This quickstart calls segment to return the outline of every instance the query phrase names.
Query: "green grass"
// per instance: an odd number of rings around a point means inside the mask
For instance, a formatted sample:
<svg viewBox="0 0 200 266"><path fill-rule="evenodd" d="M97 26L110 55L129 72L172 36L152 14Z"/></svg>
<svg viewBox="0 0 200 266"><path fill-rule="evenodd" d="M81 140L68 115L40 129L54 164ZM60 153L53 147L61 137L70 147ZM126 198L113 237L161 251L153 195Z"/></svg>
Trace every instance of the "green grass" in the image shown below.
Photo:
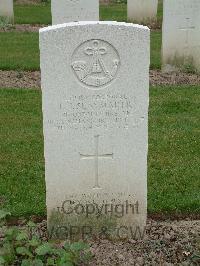
<svg viewBox="0 0 200 266"><path fill-rule="evenodd" d="M200 105L200 87L191 87L164 87L156 88L151 90L150 114L149 127L149 154L148 181L149 195L148 199L149 209L152 212L178 212L183 213L200 212L200 160L200 132L199 127Z"/></svg>
<svg viewBox="0 0 200 266"><path fill-rule="evenodd" d="M50 4L42 4L38 5L16 5L14 6L15 18L15 24L51 24L51 15Z"/></svg>
<svg viewBox="0 0 200 266"><path fill-rule="evenodd" d="M104 5L100 6L100 20L109 21L121 21L126 22L127 20L127 6L124 4L112 4L108 6Z"/></svg>
<svg viewBox="0 0 200 266"><path fill-rule="evenodd" d="M5 70L39 70L39 45L38 41L39 41L38 33L31 33L9 32L4 33L0 33L0 69ZM151 32L151 68L160 68L160 60L161 38L161 32Z"/></svg>
<svg viewBox="0 0 200 266"><path fill-rule="evenodd" d="M157 88L151 88L150 107L149 134L148 186L148 206L149 212L159 213L164 212L172 213L177 212L184 213L194 213L200 211L200 196L199 192L200 188L199 168L200 162L199 155L200 151L199 110L200 95L199 91L200 87L159 87ZM10 90L2 89L0 92L0 120L2 125L0 129L0 201L4 202L3 206L12 212L13 215L18 216L34 214L45 215L45 194L44 171L42 127L41 100L41 92L34 90Z"/></svg>
<svg viewBox="0 0 200 266"><path fill-rule="evenodd" d="M158 6L157 19L159 24L161 25L163 16L163 0L159 0L158 2Z"/></svg>
<svg viewBox="0 0 200 266"><path fill-rule="evenodd" d="M38 44L39 38L38 33L31 33L8 32L4 33L0 33L0 69L5 70L39 70L39 42Z"/></svg>
<svg viewBox="0 0 200 266"><path fill-rule="evenodd" d="M151 31L151 61L150 68L153 69L160 69L161 67L161 49L162 39L162 35L161 31Z"/></svg>
<svg viewBox="0 0 200 266"><path fill-rule="evenodd" d="M13 215L36 214L44 214L45 210L45 194L44 171L43 148L42 126L41 107L41 102L40 93L35 90L26 91L20 90L16 91L12 90L0 90L0 119L1 123L0 134L0 197L1 201L6 201L6 207L11 210Z"/></svg>

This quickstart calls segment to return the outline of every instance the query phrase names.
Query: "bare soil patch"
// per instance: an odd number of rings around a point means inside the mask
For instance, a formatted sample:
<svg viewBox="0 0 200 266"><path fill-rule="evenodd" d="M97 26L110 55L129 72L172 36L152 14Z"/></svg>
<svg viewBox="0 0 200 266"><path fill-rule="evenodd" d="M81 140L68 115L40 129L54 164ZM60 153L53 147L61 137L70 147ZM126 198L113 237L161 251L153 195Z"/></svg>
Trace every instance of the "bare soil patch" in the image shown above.
<svg viewBox="0 0 200 266"><path fill-rule="evenodd" d="M31 88L35 88L39 89L40 87L40 72L38 71L29 72L27 71L4 71L0 70L0 87L3 88L27 88L27 89Z"/></svg>
<svg viewBox="0 0 200 266"><path fill-rule="evenodd" d="M38 32L40 28L46 27L50 25L38 24L16 24L14 25L5 25L4 27L0 27L0 32L14 32L12 31L19 32ZM151 30L155 31L159 31L161 29L161 25L160 24L156 22L152 22L152 23L147 25Z"/></svg>
<svg viewBox="0 0 200 266"><path fill-rule="evenodd" d="M40 89L40 81L41 77L40 75L40 71L4 71L0 70L0 88L28 88L26 89L35 88ZM151 70L150 73L150 85L154 86L177 85L200 85L200 75L184 73L179 72L179 73L168 74L164 74L159 70Z"/></svg>
<svg viewBox="0 0 200 266"><path fill-rule="evenodd" d="M0 27L0 32L14 32L12 31L19 32L38 32L40 28L46 27L50 25L38 24L16 24L14 25L9 25L2 27ZM148 25L147 25L150 29L155 31L159 31L161 27L160 26L160 25L156 23L152 23Z"/></svg>
<svg viewBox="0 0 200 266"><path fill-rule="evenodd" d="M38 32L40 28L42 28L47 26L49 25L37 24L33 25L29 24L16 24L12 26L9 25L4 27L2 27L0 28L0 32L14 32L12 31L19 32Z"/></svg>
<svg viewBox="0 0 200 266"><path fill-rule="evenodd" d="M196 257L200 252L200 221L191 221L157 222L153 220L148 220L146 234L143 240L131 240L126 242L120 241L116 243L106 240L100 240L95 242L91 242L91 249L95 259L88 265L92 266L111 265L129 266L134 265L140 266L153 265L164 266L181 265L179 266L188 265L200 265L200 257Z"/></svg>
<svg viewBox="0 0 200 266"><path fill-rule="evenodd" d="M158 266L191 266L200 265L200 220L191 220L171 221L167 220L163 221L157 221L150 219L148 219L145 236L138 240L130 239L132 240L125 240L111 241L104 235L99 238L89 240L90 248L93 255L93 259L89 264L89 266L129 266L133 265L138 266ZM47 240L47 232L46 219L37 224L37 228L35 233L39 235L43 240ZM21 220L20 227L25 226L25 220ZM0 238L3 237L0 228Z"/></svg>
<svg viewBox="0 0 200 266"><path fill-rule="evenodd" d="M163 73L159 70L150 70L150 85L154 86L161 85L200 85L200 75L189 73L178 72L170 73Z"/></svg>

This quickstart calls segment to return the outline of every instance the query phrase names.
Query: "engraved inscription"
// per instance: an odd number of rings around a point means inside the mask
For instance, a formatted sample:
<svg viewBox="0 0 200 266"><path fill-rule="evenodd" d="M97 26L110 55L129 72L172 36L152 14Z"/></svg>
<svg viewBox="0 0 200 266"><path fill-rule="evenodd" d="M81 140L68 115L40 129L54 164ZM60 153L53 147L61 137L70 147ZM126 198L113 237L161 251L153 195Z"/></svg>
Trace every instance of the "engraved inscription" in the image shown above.
<svg viewBox="0 0 200 266"><path fill-rule="evenodd" d="M135 108L135 98L130 98L125 94L107 94L99 93L94 95L71 95L69 98L65 99L58 105L57 116L53 118L53 119L49 117L47 123L55 127L60 130L65 130L69 128L73 129L86 130L95 129L121 128L128 129L130 122L130 115L132 118L132 126L136 126L140 124L144 119L144 117L136 118L133 122L133 116Z"/></svg>
<svg viewBox="0 0 200 266"><path fill-rule="evenodd" d="M120 59L117 51L112 45L105 41L101 40L88 40L80 45L74 52L72 59L72 68L76 76L81 83L90 87L98 89L99 88L110 83L116 77L120 64Z"/></svg>
<svg viewBox="0 0 200 266"><path fill-rule="evenodd" d="M99 159L113 159L113 153L107 154L99 154L99 137L101 136L97 135L95 137L94 135L95 141L95 151L94 155L88 155L80 154L81 159L87 160L88 159L94 159L95 165L95 183L93 188L95 189L99 189L101 188L99 184Z"/></svg>

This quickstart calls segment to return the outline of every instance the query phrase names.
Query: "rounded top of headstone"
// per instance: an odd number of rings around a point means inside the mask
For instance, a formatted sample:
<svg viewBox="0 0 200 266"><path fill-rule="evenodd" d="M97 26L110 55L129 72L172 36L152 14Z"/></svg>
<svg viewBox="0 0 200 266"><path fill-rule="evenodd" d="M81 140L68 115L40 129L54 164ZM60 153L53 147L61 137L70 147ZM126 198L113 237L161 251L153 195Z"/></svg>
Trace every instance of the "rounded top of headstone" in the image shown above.
<svg viewBox="0 0 200 266"><path fill-rule="evenodd" d="M150 29L146 26L141 25L137 24L123 22L109 21L82 21L78 22L72 22L61 24L59 24L42 28L38 31L41 33L45 32L61 30L65 28L72 27L83 26L100 25L113 26L124 27L135 28L146 31L150 31Z"/></svg>

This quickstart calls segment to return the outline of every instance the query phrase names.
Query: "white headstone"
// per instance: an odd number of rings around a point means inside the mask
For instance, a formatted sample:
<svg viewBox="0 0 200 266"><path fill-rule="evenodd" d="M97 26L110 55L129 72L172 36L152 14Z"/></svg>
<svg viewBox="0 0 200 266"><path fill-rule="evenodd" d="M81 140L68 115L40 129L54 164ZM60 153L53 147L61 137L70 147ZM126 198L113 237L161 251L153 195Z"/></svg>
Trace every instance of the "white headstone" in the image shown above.
<svg viewBox="0 0 200 266"><path fill-rule="evenodd" d="M13 23L14 19L13 2L13 0L0 0L0 19L2 19L7 23Z"/></svg>
<svg viewBox="0 0 200 266"><path fill-rule="evenodd" d="M53 24L59 24L76 21L95 21L99 20L99 0L51 0L52 25Z"/></svg>
<svg viewBox="0 0 200 266"><path fill-rule="evenodd" d="M43 107L44 145L46 166L47 208L49 228L60 213L67 214L65 218L74 220L71 225L75 225L74 216L78 217L79 225L87 218L86 224L92 226L96 225L93 219L98 218L112 220L116 235L125 236L136 227L144 228L146 220L147 208L147 165L148 131L149 77L150 48L149 31L147 27L131 24L112 22L80 22L78 23L69 23L45 28L40 30L40 41ZM119 226L128 226L119 230Z"/></svg>
<svg viewBox="0 0 200 266"><path fill-rule="evenodd" d="M132 21L133 22L142 23L154 21L157 19L157 14L158 0L127 0L127 6L128 20Z"/></svg>
<svg viewBox="0 0 200 266"><path fill-rule="evenodd" d="M176 70L177 67L184 67L184 65L194 67L200 72L200 0L165 0L164 3L163 28L162 52L163 66L163 71L171 71Z"/></svg>

